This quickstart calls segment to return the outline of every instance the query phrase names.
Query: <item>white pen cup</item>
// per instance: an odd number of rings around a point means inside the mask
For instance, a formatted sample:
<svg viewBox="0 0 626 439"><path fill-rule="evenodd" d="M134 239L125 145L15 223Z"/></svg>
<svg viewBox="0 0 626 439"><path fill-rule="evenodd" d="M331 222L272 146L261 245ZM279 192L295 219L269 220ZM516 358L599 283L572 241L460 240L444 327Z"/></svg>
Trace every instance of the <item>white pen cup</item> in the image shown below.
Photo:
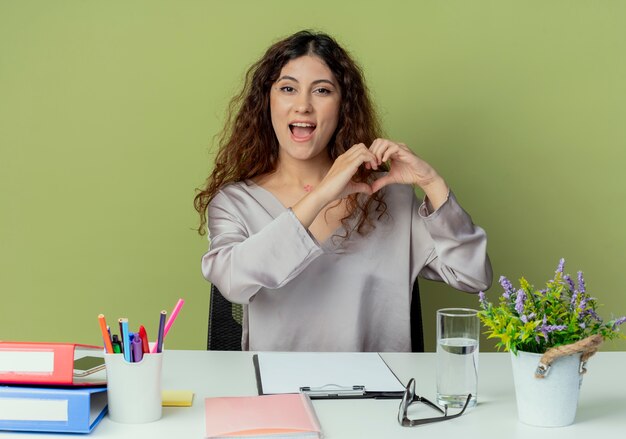
<svg viewBox="0 0 626 439"><path fill-rule="evenodd" d="M123 354L104 354L107 373L107 386L109 418L115 422L131 424L146 423L152 422L160 419L162 415L161 381L163 352L154 354L148 353L144 354L141 361L135 363L125 361Z"/></svg>
<svg viewBox="0 0 626 439"><path fill-rule="evenodd" d="M467 400L468 395L472 394L468 407L476 406L477 400L478 363L480 322L476 310L461 308L446 308L437 311L437 348L436 352L437 368L437 404L452 407L463 407Z"/></svg>

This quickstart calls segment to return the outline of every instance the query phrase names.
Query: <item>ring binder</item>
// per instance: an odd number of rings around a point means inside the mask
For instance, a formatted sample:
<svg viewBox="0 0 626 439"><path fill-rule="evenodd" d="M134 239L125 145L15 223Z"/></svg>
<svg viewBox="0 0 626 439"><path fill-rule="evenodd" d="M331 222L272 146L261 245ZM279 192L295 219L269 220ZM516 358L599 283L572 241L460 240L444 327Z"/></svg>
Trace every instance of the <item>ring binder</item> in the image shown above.
<svg viewBox="0 0 626 439"><path fill-rule="evenodd" d="M312 388L307 386L300 387L300 392L305 393L311 397L316 397L335 398L347 396L365 396L365 386L361 385L345 386L334 384L328 384L326 385Z"/></svg>
<svg viewBox="0 0 626 439"><path fill-rule="evenodd" d="M102 357L104 347L72 343L18 342L0 341L0 383L7 384L58 386L97 386L106 384L106 374L104 370L97 372L93 370L88 373L82 373L80 363L84 361L89 361L88 357Z"/></svg>
<svg viewBox="0 0 626 439"><path fill-rule="evenodd" d="M107 401L107 389L103 387L62 387L58 388L48 387L4 386L0 385L0 432L9 431L72 433L90 433L106 414L108 410Z"/></svg>

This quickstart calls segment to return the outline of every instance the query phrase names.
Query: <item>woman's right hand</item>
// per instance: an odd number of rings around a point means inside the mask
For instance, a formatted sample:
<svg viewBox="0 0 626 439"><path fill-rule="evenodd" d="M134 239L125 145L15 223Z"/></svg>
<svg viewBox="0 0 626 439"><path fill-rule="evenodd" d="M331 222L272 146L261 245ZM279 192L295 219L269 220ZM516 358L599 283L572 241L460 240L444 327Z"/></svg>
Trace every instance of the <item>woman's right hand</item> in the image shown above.
<svg viewBox="0 0 626 439"><path fill-rule="evenodd" d="M369 195L373 193L371 186L366 183L353 181L353 177L362 165L374 170L378 169L378 160L365 144L361 143L353 146L337 158L323 179L315 188L292 207L294 213L305 227L308 228L322 209L333 201L342 199L353 193L364 193Z"/></svg>
<svg viewBox="0 0 626 439"><path fill-rule="evenodd" d="M364 165L372 169L378 169L378 161L376 157L365 144L361 143L353 146L348 150L337 158L328 172L316 189L323 192L322 197L327 199L327 204L333 201L344 198L353 193L364 193L370 195L373 193L371 186L366 183L353 181L353 178L360 166Z"/></svg>

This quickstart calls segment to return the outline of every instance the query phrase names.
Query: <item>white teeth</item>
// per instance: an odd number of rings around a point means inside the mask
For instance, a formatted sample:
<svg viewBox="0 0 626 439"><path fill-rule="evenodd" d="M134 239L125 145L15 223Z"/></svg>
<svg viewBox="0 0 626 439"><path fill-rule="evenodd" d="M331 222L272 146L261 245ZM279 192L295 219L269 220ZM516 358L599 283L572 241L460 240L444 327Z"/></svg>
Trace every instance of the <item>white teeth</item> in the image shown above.
<svg viewBox="0 0 626 439"><path fill-rule="evenodd" d="M293 123L290 125L297 127L315 127L315 125L314 124L302 123Z"/></svg>

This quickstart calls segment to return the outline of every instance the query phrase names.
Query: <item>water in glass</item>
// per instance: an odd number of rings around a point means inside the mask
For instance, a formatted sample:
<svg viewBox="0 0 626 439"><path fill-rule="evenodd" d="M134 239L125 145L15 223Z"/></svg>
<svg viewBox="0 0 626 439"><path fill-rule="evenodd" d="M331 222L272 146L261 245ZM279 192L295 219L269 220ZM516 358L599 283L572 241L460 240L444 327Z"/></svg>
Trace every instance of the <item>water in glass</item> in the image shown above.
<svg viewBox="0 0 626 439"><path fill-rule="evenodd" d="M478 368L478 340L466 338L444 338L439 340L437 348L437 366L438 370L437 397L438 404L442 405L446 404L450 407L462 407L467 399L467 395L471 392L472 398L469 404L470 408L476 404Z"/></svg>

